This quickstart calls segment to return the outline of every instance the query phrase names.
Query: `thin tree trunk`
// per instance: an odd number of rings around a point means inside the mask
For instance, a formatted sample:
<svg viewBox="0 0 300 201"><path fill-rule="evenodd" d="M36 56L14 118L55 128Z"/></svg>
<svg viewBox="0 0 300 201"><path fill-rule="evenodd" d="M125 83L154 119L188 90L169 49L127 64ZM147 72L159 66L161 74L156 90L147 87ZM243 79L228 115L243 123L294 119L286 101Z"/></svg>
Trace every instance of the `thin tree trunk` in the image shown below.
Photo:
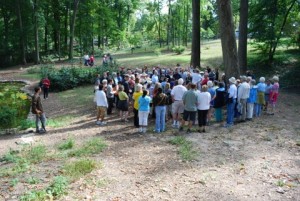
<svg viewBox="0 0 300 201"><path fill-rule="evenodd" d="M38 11L38 2L39 4L38 0L34 0L33 5L34 3L33 7L34 19L34 25L35 41L35 64L39 64L40 63L39 50L39 40L38 23L38 19L37 15Z"/></svg>
<svg viewBox="0 0 300 201"><path fill-rule="evenodd" d="M78 9L78 7L80 0L74 0L73 14L72 17L70 25L70 34L69 51L69 59L73 59L73 46L74 36L75 26L76 16Z"/></svg>
<svg viewBox="0 0 300 201"><path fill-rule="evenodd" d="M247 70L247 36L248 14L248 0L241 0L240 3L240 19L239 26L238 51L238 62L241 73L245 74Z"/></svg>
<svg viewBox="0 0 300 201"><path fill-rule="evenodd" d="M218 10L219 15L221 40L223 57L225 72L226 78L233 76L237 78L240 74L240 69L238 68L237 53L237 49L235 36L233 20L232 14L231 1L229 0L217 0Z"/></svg>
<svg viewBox="0 0 300 201"><path fill-rule="evenodd" d="M66 4L66 9L64 23L64 54L67 54L68 50L68 23L70 8L69 4Z"/></svg>
<svg viewBox="0 0 300 201"><path fill-rule="evenodd" d="M284 17L284 19L281 26L280 31L279 30L278 35L274 44L273 45L273 46L269 53L269 62L270 64L273 60L276 49L279 41L281 37L281 33L282 33L287 20L289 14L295 4L297 0L294 0L291 5L288 9Z"/></svg>
<svg viewBox="0 0 300 201"><path fill-rule="evenodd" d="M190 13L189 9L189 5L187 3L186 8L186 15L185 30L185 45L187 48L188 44L188 28L189 22L188 24L189 18L189 13Z"/></svg>
<svg viewBox="0 0 300 201"><path fill-rule="evenodd" d="M191 59L191 63L193 67L200 67L200 1L198 0L192 0L192 12L193 16L192 25L193 25L192 30L193 28L192 35L192 50Z"/></svg>
<svg viewBox="0 0 300 201"><path fill-rule="evenodd" d="M167 42L168 50L170 50L170 36L171 32L170 34L171 30L170 31L171 27L171 0L168 0L168 7L169 5L168 11L168 15L167 30Z"/></svg>
<svg viewBox="0 0 300 201"><path fill-rule="evenodd" d="M21 12L20 0L17 0L17 5L16 5L18 21L19 23L19 30L20 36L19 34L20 46L20 52L21 60L22 64L26 65L27 64L26 57L25 43L25 39L24 39L25 37L23 28L23 24Z"/></svg>

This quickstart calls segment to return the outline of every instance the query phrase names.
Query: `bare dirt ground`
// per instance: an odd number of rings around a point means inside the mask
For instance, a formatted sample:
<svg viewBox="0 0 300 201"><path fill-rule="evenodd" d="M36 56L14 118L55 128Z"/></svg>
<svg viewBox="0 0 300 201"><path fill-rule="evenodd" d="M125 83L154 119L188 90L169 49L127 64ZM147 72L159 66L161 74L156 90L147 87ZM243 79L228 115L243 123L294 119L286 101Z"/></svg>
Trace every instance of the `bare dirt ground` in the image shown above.
<svg viewBox="0 0 300 201"><path fill-rule="evenodd" d="M91 158L102 163L102 168L96 170L85 177L71 184L67 195L59 200L137 201L142 200L190 201L207 200L232 200L236 201L249 200L300 200L300 125L299 121L300 107L299 102L300 94L285 91L281 91L277 111L274 116L265 115L250 122L235 125L232 129L223 128L218 124L212 124L209 128L207 133L200 133L194 132L190 134L180 133L170 127L170 122L168 122L168 132L161 134L155 134L151 132L153 128L153 120L147 134L140 135L135 131L132 121L127 124L120 122L116 115L109 116L107 126L99 127L95 125L95 113L92 105L87 108L76 109L76 113L82 115L69 126L61 128L50 128L47 134L34 136L35 143L44 143L51 151L59 143L71 136L79 143L91 137L103 137L109 146L105 151ZM192 142L197 154L196 159L190 162L185 162L180 158L177 147L168 143L175 133L182 135ZM13 189L9 188L9 179L0 177L0 200L17 200L18 196L28 190L21 182ZM57 98L58 94L52 93L49 99L43 103L48 117L56 116L57 112L68 114L74 108L64 108ZM56 174L61 162L54 160L44 162L36 169L37 174L42 174L45 182ZM20 139L20 135L11 135L9 136L0 136L0 156L10 149L8 148L19 149L15 142ZM11 79L16 77L15 73L6 73L6 79Z"/></svg>

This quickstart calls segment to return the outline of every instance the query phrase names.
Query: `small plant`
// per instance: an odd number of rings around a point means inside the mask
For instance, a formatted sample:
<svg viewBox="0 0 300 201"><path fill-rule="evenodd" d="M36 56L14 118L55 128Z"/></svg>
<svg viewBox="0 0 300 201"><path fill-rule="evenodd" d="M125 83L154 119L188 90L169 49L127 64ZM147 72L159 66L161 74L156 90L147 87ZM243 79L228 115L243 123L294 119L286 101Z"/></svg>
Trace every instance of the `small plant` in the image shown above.
<svg viewBox="0 0 300 201"><path fill-rule="evenodd" d="M286 184L285 183L283 180L278 180L276 184L277 186L282 187Z"/></svg>
<svg viewBox="0 0 300 201"><path fill-rule="evenodd" d="M72 179L76 179L89 173L96 168L96 163L93 161L89 159L82 159L78 161L74 161L70 163L65 165L63 169L64 169L65 175L71 178Z"/></svg>
<svg viewBox="0 0 300 201"><path fill-rule="evenodd" d="M20 201L36 201L49 200L50 196L47 194L45 190L35 190L27 192L25 194L20 197Z"/></svg>
<svg viewBox="0 0 300 201"><path fill-rule="evenodd" d="M51 195L55 198L58 198L65 194L66 194L68 183L68 181L66 177L62 176L59 176L55 177L53 182L48 188L46 192Z"/></svg>
<svg viewBox="0 0 300 201"><path fill-rule="evenodd" d="M170 140L169 143L179 146L179 153L181 157L184 161L190 161L194 159L196 157L197 153L193 148L192 143L190 141L186 140L186 138L182 136L177 136Z"/></svg>
<svg viewBox="0 0 300 201"><path fill-rule="evenodd" d="M74 147L74 143L75 143L74 139L68 139L68 140L59 145L58 148L60 150L65 150L72 149Z"/></svg>
<svg viewBox="0 0 300 201"><path fill-rule="evenodd" d="M179 55L180 54L181 54L185 51L185 47L181 46L176 46L172 48L172 51Z"/></svg>
<svg viewBox="0 0 300 201"><path fill-rule="evenodd" d="M11 180L10 185L12 187L16 186L19 182L19 179L17 178L15 178Z"/></svg>
<svg viewBox="0 0 300 201"><path fill-rule="evenodd" d="M38 146L30 147L26 150L24 152L24 157L29 161L33 163L37 163L41 161L45 158L47 149L46 149L45 145L36 145Z"/></svg>
<svg viewBox="0 0 300 201"><path fill-rule="evenodd" d="M20 123L20 129L23 130L30 128L35 127L35 122L32 120L24 119L26 120L22 120Z"/></svg>
<svg viewBox="0 0 300 201"><path fill-rule="evenodd" d="M83 156L87 156L92 154L96 154L102 152L107 146L107 144L102 140L104 139L98 138L92 138L92 139L88 141L80 148L76 150L70 152L69 155L70 156L74 156L78 157Z"/></svg>
<svg viewBox="0 0 300 201"><path fill-rule="evenodd" d="M32 177L27 178L26 183L31 184L37 184L41 181L39 179L31 176Z"/></svg>
<svg viewBox="0 0 300 201"><path fill-rule="evenodd" d="M10 149L0 160L0 161L4 161L12 163L18 162L16 161L20 158L17 154L20 152Z"/></svg>

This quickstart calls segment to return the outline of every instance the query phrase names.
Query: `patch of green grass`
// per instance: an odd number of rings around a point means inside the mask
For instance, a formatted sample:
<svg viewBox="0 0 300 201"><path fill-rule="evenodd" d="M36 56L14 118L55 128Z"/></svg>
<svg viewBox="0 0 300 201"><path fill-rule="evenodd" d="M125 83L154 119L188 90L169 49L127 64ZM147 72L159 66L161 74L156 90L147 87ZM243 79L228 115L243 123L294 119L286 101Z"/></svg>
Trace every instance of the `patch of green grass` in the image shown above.
<svg viewBox="0 0 300 201"><path fill-rule="evenodd" d="M36 184L40 183L40 180L39 179L32 176L31 176L26 179L26 183L31 184Z"/></svg>
<svg viewBox="0 0 300 201"><path fill-rule="evenodd" d="M62 116L50 119L47 120L47 126L55 128L63 127L69 125L75 118L74 116L66 115L67 116Z"/></svg>
<svg viewBox="0 0 300 201"><path fill-rule="evenodd" d="M20 74L20 76L19 77L24 79L35 80L40 80L42 77L40 73L27 73L29 72Z"/></svg>
<svg viewBox="0 0 300 201"><path fill-rule="evenodd" d="M40 162L45 159L46 153L47 151L46 146L41 144L41 145L34 146L32 147L30 146L25 149L23 153L24 153L23 157L32 163L36 163Z"/></svg>
<svg viewBox="0 0 300 201"><path fill-rule="evenodd" d="M62 176L56 176L54 179L54 180L51 185L47 188L46 192L52 196L57 199L57 198L61 197L61 196L66 194L68 185L68 179L66 177Z"/></svg>
<svg viewBox="0 0 300 201"><path fill-rule="evenodd" d="M181 157L184 161L190 161L194 160L197 154L197 153L193 148L192 142L188 141L185 137L181 136L177 136L175 137L168 142L171 143L171 144L179 146L179 153Z"/></svg>
<svg viewBox="0 0 300 201"><path fill-rule="evenodd" d="M79 148L73 151L69 152L69 154L68 155L72 157L73 156L77 157L84 156L88 156L93 154L97 154L103 151L107 146L107 145L102 138L92 138L83 144L82 147Z"/></svg>
<svg viewBox="0 0 300 201"><path fill-rule="evenodd" d="M48 200L52 199L50 195L49 196L45 190L34 190L32 191L27 192L23 195L19 197L20 201L41 201Z"/></svg>
<svg viewBox="0 0 300 201"><path fill-rule="evenodd" d="M17 178L13 178L10 182L10 186L12 187L16 186L19 182L19 179Z"/></svg>
<svg viewBox="0 0 300 201"><path fill-rule="evenodd" d="M64 173L64 174L72 180L77 179L93 171L96 167L97 166L95 161L88 159L79 159L81 160L71 162L67 164L63 167Z"/></svg>
<svg viewBox="0 0 300 201"><path fill-rule="evenodd" d="M61 150L65 150L72 149L73 148L75 143L74 139L70 138L71 139L68 139L64 142L58 145L58 149Z"/></svg>
<svg viewBox="0 0 300 201"><path fill-rule="evenodd" d="M22 130L26 130L26 129L35 127L35 121L27 119L23 120L20 122L20 129Z"/></svg>
<svg viewBox="0 0 300 201"><path fill-rule="evenodd" d="M283 180L278 180L276 183L277 186L282 187L286 184L285 183Z"/></svg>
<svg viewBox="0 0 300 201"><path fill-rule="evenodd" d="M87 103L93 103L94 93L94 89L92 85L87 86L78 87L75 89L73 89L65 91L59 93L59 100L65 107L70 108L81 108L85 107L86 108Z"/></svg>

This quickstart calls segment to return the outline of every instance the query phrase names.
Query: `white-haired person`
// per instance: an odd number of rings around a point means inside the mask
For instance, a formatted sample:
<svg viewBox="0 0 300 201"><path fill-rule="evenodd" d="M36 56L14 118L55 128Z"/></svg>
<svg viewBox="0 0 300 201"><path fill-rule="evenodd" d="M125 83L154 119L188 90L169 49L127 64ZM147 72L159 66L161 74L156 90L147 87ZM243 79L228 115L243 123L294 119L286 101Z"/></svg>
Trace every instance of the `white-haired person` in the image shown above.
<svg viewBox="0 0 300 201"><path fill-rule="evenodd" d="M172 126L175 127L179 128L180 127L181 115L183 114L184 110L184 104L182 99L184 94L187 90L187 88L183 86L183 82L184 82L182 78L181 77L178 81L178 85L174 86L171 92L172 100L173 100L172 107L173 122Z"/></svg>
<svg viewBox="0 0 300 201"><path fill-rule="evenodd" d="M138 111L139 123L139 132L141 132L146 133L148 124L148 118L150 110L150 105L151 99L148 95L148 91L147 90L143 90L143 94L138 100L139 107Z"/></svg>
<svg viewBox="0 0 300 201"><path fill-rule="evenodd" d="M272 84L271 79L268 79L266 83L265 98L265 106L264 110L267 111L268 106L269 102L270 92L272 88L273 85Z"/></svg>
<svg viewBox="0 0 300 201"><path fill-rule="evenodd" d="M265 105L265 94L266 88L265 79L264 77L260 77L259 82L257 85L257 100L255 109L255 113L256 117L259 117L261 114L263 105Z"/></svg>
<svg viewBox="0 0 300 201"><path fill-rule="evenodd" d="M238 88L237 100L241 107L241 117L240 122L245 122L247 113L246 112L247 99L249 98L250 90L250 86L248 82L247 84L247 77L245 76L241 76L240 78L242 83L240 85Z"/></svg>
<svg viewBox="0 0 300 201"><path fill-rule="evenodd" d="M203 84L201 92L198 93L197 100L198 120L199 130L197 130L201 133L202 132L206 132L206 128L209 109L210 109L211 95L208 91L208 86Z"/></svg>
<svg viewBox="0 0 300 201"><path fill-rule="evenodd" d="M229 80L229 84L230 84L228 91L227 109L227 120L225 126L225 127L229 127L233 126L234 120L234 109L236 104L237 94L236 79L233 77L232 76ZM246 107L246 103L245 101L245 105ZM249 87L250 89L250 86Z"/></svg>
<svg viewBox="0 0 300 201"><path fill-rule="evenodd" d="M250 85L250 92L249 97L247 101L247 120L252 120L254 111L254 106L257 100L257 89L256 82L255 80L251 80Z"/></svg>
<svg viewBox="0 0 300 201"><path fill-rule="evenodd" d="M277 101L279 93L279 78L276 76L275 75L272 79L273 83L272 87L270 91L270 96L269 100L271 107L270 113L268 114L273 115L274 115L275 109L275 108Z"/></svg>

